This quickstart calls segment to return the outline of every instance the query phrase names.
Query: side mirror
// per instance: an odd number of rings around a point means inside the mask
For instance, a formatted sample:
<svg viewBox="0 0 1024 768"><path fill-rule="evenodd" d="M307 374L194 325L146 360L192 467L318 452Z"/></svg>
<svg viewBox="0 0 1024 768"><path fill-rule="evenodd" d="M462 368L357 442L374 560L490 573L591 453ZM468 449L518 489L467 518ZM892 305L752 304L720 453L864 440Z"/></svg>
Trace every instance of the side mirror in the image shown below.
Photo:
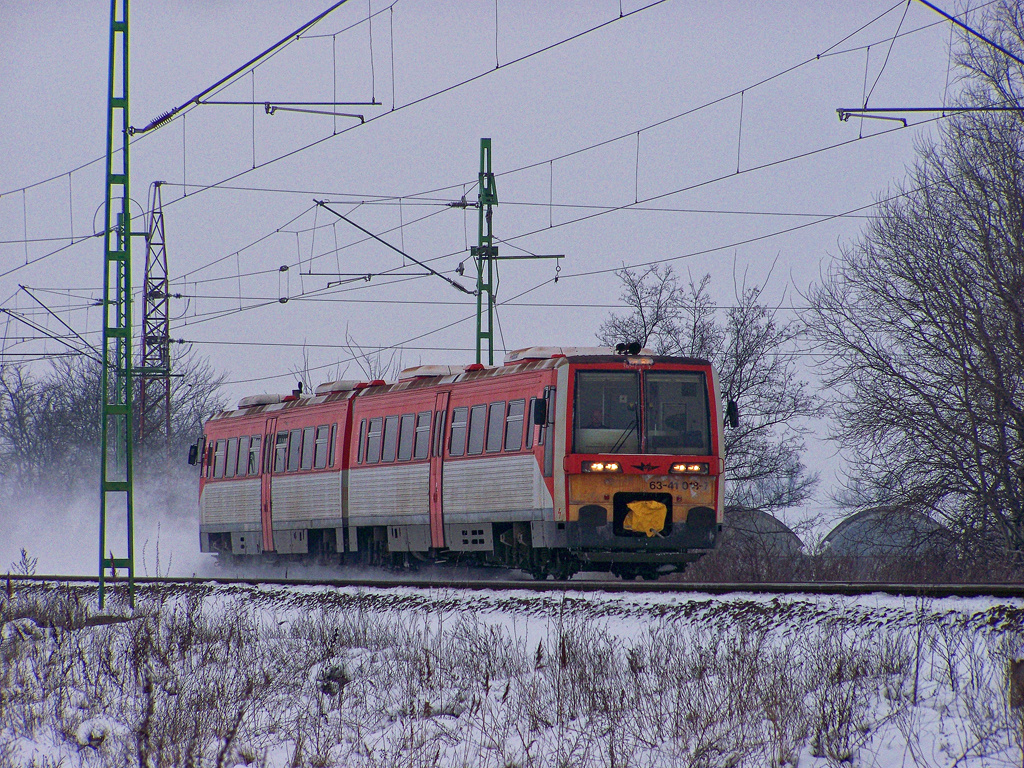
<svg viewBox="0 0 1024 768"><path fill-rule="evenodd" d="M738 407L736 401L730 399L727 403L725 414L725 425L733 428L737 428L739 424L739 418Z"/></svg>
<svg viewBox="0 0 1024 768"><path fill-rule="evenodd" d="M193 466L197 464L198 460L199 452L199 447L197 442L189 446L188 460L188 464Z"/></svg>
<svg viewBox="0 0 1024 768"><path fill-rule="evenodd" d="M533 424L538 425L545 425L547 422L547 403L545 399L541 398L537 398L533 400L532 415Z"/></svg>

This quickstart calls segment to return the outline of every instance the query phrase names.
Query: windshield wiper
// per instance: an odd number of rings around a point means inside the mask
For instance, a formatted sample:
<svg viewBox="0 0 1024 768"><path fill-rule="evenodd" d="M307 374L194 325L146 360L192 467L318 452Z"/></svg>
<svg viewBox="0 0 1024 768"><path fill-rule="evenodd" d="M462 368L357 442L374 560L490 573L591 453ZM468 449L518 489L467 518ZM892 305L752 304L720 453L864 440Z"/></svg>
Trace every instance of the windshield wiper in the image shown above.
<svg viewBox="0 0 1024 768"><path fill-rule="evenodd" d="M634 418L633 420L613 446L610 452L616 454L633 432L633 431L638 429L639 419L639 410L638 406L634 406L633 410L634 414Z"/></svg>

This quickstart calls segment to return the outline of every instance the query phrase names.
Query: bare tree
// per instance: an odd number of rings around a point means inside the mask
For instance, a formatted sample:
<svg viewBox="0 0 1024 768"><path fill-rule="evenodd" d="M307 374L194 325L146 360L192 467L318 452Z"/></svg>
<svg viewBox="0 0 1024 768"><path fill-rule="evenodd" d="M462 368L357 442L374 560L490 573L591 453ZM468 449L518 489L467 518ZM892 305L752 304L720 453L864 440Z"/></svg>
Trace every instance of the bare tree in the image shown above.
<svg viewBox="0 0 1024 768"><path fill-rule="evenodd" d="M834 267L810 293L813 334L824 351L823 372L834 393L835 434L852 458L847 500L860 504L900 504L936 515L964 534L971 545L995 541L1014 552L1024 551L1024 119L1019 112L977 111L954 115L943 125L939 142L922 142L907 181L879 207L863 239L843 249ZM1002 54L972 38L963 38L958 59L964 69L963 103L970 106L1023 105L1024 71ZM1024 21L1019 3L1003 0L990 10L984 29L1008 49L1024 53Z"/></svg>
<svg viewBox="0 0 1024 768"><path fill-rule="evenodd" d="M80 482L94 482L99 465L101 365L89 357L56 358L45 373L36 374L26 365L5 365L0 369L0 475L17 486L43 486L54 491L71 492ZM216 374L206 359L188 354L176 360L171 396L171 432L169 441L170 459L176 462L185 458L184 450L201 432L203 422L213 413L225 407L218 390L224 377ZM162 471L167 456L160 451L152 451L137 458L149 457L137 467Z"/></svg>
<svg viewBox="0 0 1024 768"><path fill-rule="evenodd" d="M709 359L719 370L724 394L737 401L742 414L740 427L726 432L727 502L748 508L775 509L795 505L808 498L818 477L808 473L800 460L805 430L802 419L817 414L819 403L796 373L796 343L802 330L797 322L781 322L773 310L761 302L763 287L737 287L737 305L727 310L724 323L717 319L718 309L710 294L710 274L682 287L671 266L653 266L641 271L622 269L618 274L623 283L622 299L629 309L626 315L608 317L597 333L600 342L609 345L625 341L638 341L658 353Z"/></svg>
<svg viewBox="0 0 1024 768"><path fill-rule="evenodd" d="M393 350L385 357L384 350L369 348L359 344L349 332L346 326L344 348L367 380L395 380L403 368L402 352L399 348Z"/></svg>

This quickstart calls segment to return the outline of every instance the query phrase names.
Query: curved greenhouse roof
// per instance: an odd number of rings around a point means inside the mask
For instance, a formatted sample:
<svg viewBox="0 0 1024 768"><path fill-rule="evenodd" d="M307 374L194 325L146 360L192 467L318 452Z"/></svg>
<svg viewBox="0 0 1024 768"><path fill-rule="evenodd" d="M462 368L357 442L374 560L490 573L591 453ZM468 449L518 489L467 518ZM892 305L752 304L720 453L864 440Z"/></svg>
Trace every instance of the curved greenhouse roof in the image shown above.
<svg viewBox="0 0 1024 768"><path fill-rule="evenodd" d="M879 557L918 554L944 546L946 529L937 522L918 512L896 507L874 507L853 514L839 522L825 538L823 544L827 553L845 557Z"/></svg>
<svg viewBox="0 0 1024 768"><path fill-rule="evenodd" d="M779 519L761 510L738 507L726 507L724 517L724 534L729 542L743 546L756 546L767 554L776 556L797 554L802 548L803 544L799 537Z"/></svg>

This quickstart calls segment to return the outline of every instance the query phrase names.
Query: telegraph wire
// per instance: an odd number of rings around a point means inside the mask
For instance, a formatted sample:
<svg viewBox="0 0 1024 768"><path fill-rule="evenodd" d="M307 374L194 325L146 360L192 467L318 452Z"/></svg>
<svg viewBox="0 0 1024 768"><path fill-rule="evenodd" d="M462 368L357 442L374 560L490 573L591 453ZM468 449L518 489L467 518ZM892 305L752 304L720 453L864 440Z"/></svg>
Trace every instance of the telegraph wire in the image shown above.
<svg viewBox="0 0 1024 768"><path fill-rule="evenodd" d="M868 92L864 100L863 107L867 108L868 102L884 71L899 33L908 11L912 0L906 0L906 5L895 34L892 38L881 67L871 88Z"/></svg>
<svg viewBox="0 0 1024 768"><path fill-rule="evenodd" d="M293 297L289 301L320 303L367 304L430 306L475 307L474 303L470 301L422 299L362 298L337 298L333 294L323 295L306 294ZM538 308L578 308L582 305L577 301L547 302L515 302L511 301L502 304L507 307ZM238 300L238 294L206 294L183 293L175 294L175 298L186 298L210 300ZM615 303L603 303L587 301L585 307L603 309L621 309L630 306L621 302ZM70 305L71 311L79 311L96 307L96 302L92 297L76 296L74 297L87 299L86 303ZM32 290L40 294L51 294L63 297L69 295L65 289L52 289L34 286ZM252 301L280 301L277 297L266 295L243 295L241 299ZM797 306L780 306L776 309L791 311L805 311L809 307ZM21 310L21 313L30 316L45 316L44 312L33 310ZM102 334L101 330L83 332L86 336ZM721 309L735 309L735 305L715 305ZM69 306L65 306L61 309L68 312Z"/></svg>
<svg viewBox="0 0 1024 768"><path fill-rule="evenodd" d="M502 65L501 70L524 59L571 41L590 32L595 31L615 21L641 12L662 3L667 0L657 0L657 2L637 9L571 36L531 53ZM70 169L32 183L0 192L0 198L52 182L64 176L76 173L104 160L105 155L101 155ZM835 51L831 50L877 21L885 15L901 5L904 0L899 2L866 24L815 56L814 59L818 59L833 56L864 50L867 46L863 46ZM447 86L443 89L403 105L399 109L404 108L441 94L494 72L495 70L488 71L451 85ZM794 65L752 85L745 87L749 90L786 74L794 69L801 67L810 61ZM586 150L596 148L620 139L622 137L616 137L590 146L555 158L562 159ZM908 36L946 22L946 20L937 21L903 32L900 37ZM194 185L198 191L227 183L237 177L237 174L213 185ZM305 147L307 149L352 129L347 128L340 132L311 143ZM989 0L969 10L972 12L980 10L994 4L998 0ZM364 18L348 27L332 34L338 34L365 22ZM301 39L310 39L318 37L325 37L330 35L316 35L304 34ZM257 166L257 168L280 159L284 159L294 153L293 152ZM872 47L882 42L886 42L891 38L887 37L868 44ZM132 138L132 143L146 139L146 134ZM392 10L399 0L395 0L392 4L379 11ZM526 166L503 173L511 173L526 169L533 166ZM381 118L383 114L366 120L367 124ZM720 98L721 101L736 95L737 92ZM641 130L656 127L658 123L639 129ZM433 191L442 191L451 187L446 187ZM957 18L968 14L967 13L957 14ZM666 119L670 120L683 115L678 115ZM636 133L635 129L626 135ZM257 169L252 167L249 171Z"/></svg>
<svg viewBox="0 0 1024 768"><path fill-rule="evenodd" d="M407 344L451 328L476 317L475 312L459 319L391 345L378 348L367 354L379 354L386 351L404 348ZM290 371L282 374L225 381L224 385L231 385L273 380L294 376ZM349 358L309 368L309 372L322 370L354 361L357 356L350 356ZM517 299L534 291L553 281L549 279L517 294L509 300Z"/></svg>
<svg viewBox="0 0 1024 768"><path fill-rule="evenodd" d="M754 243L848 216L871 208L885 201L877 201L846 211L821 217L812 221L720 246L705 249L678 256L628 266L635 267L672 261ZM864 137L856 137L831 145L743 170L743 174L754 172L769 167L834 149L878 136L883 136L902 128L892 128ZM610 213L632 207L636 204L629 203L622 206L599 210L587 215L505 238L506 242L524 238L556 228L578 223ZM683 192L735 176L731 170L728 174L647 198L641 202L647 202ZM613 273L624 267L617 267L560 275L565 278L597 274ZM456 251L424 261L431 262L457 255L463 251ZM223 278L208 278L202 282L213 282L232 279L230 275ZM358 286L346 290L362 290L369 286ZM261 308L268 304L256 304L248 308ZM931 122L942 118L935 117L921 122ZM223 316L240 310L226 310ZM888 199L894 199L904 195L895 195Z"/></svg>
<svg viewBox="0 0 1024 768"><path fill-rule="evenodd" d="M824 58L862 51L890 41L892 37L885 37L865 44L832 52L831 48L818 55ZM937 20L911 29L896 36L899 39L946 23L946 20ZM974 12L979 11L994 4L1000 0L986 0L988 1L972 7L957 16L957 18L965 17ZM890 10L890 11L899 6L903 0Z"/></svg>
<svg viewBox="0 0 1024 768"><path fill-rule="evenodd" d="M258 164L254 167L245 169L208 185L192 185L199 187L193 195L217 188L221 185L322 144L355 129L372 123L394 113L422 103L454 90L558 47L573 41L623 19L650 9L669 0L653 0L655 1L632 11L621 17L616 17L586 29L509 61L494 70L489 69L392 108L390 111L368 118L362 123L348 127L313 141ZM186 198L182 196L165 204L165 209Z"/></svg>
<svg viewBox="0 0 1024 768"><path fill-rule="evenodd" d="M318 207L315 205L308 208L272 232L267 233L248 245L214 261L200 266L172 279L172 283L183 280L224 260L253 247L264 240L276 234L285 234L295 232L284 228ZM338 248L318 254L314 258L319 259L370 241L372 237L366 237L354 241ZM404 226L410 226L445 212L446 208L441 208L409 222L405 222ZM228 276L205 278L198 280L188 280L188 282L199 283L216 282L235 279L235 276ZM241 274L242 278L277 272L280 267L274 267ZM392 227L385 230L380 234L388 234L396 231L399 227Z"/></svg>
<svg viewBox="0 0 1024 768"><path fill-rule="evenodd" d="M625 265L613 268L609 268L566 274L560 276L564 279L617 272L623 269L634 269L639 267L656 265L739 247L797 231L840 218L844 214L836 214L817 220L796 225L783 229L722 245L694 251L677 256ZM895 195L885 199L852 209L845 214L868 209L889 201L923 190L925 186L913 190Z"/></svg>
<svg viewBox="0 0 1024 768"><path fill-rule="evenodd" d="M504 65L506 67L524 59L529 58L557 46L570 41L590 32L600 28L613 22L609 21L591 28L582 32L555 43L551 45L537 50L515 60L509 62ZM434 96L448 91L484 76L490 72L485 72L458 83L454 84L434 93L413 101L403 105L401 108L414 105ZM0 274L0 277L4 276L12 272L39 261L60 252L73 245L77 242L81 242L81 240L77 241L74 241L56 250L38 257L29 260L26 264L20 265L16 268ZM818 149L789 158L760 166L758 168L770 167L779 163L790 159L794 159L807 156L813 154L842 146L850 142L841 142L841 143L827 147ZM333 135L317 141L281 156L273 159L262 164L258 167L262 167L271 163L289 156L296 153L296 152L303 151L324 141L329 138L333 138ZM798 229L835 218L841 215L849 215L847 214L837 214L837 215L829 217L796 227L790 228L782 231L778 233L774 233L751 240L751 242L778 234ZM557 226L563 226L570 223L575 223L594 217L592 216L600 215L605 212L610 212L616 210L623 210L636 206L632 205L622 206L605 210L587 217L581 217L568 222L559 223ZM573 152L562 155L554 159L559 159L573 155L589 149L595 148L619 139L617 138L604 141L587 148L580 149ZM657 2L631 12L626 15L631 15L647 9L665 1L663 0L659 0ZM771 77L757 84L762 84L762 83L793 70L798 67L804 65L802 63L783 71L783 72L778 75ZM685 191L685 189L671 192L645 199L647 201L677 193L680 191ZM530 166L525 166L519 169L515 169L511 171L507 171L499 175L505 175L523 170L530 167L533 167L538 164L533 164ZM200 186L198 191L203 191L220 185L218 184L213 184L211 185L206 185ZM226 179L229 181L250 171L247 170ZM521 235L517 235L516 237L525 237L543 230L536 230L535 232L525 233ZM566 277L575 276L581 276L584 274L593 274L591 273L578 273L571 275L565 275ZM709 103L716 103L730 97L726 96ZM26 187L21 188L26 189L46 182L39 182L36 184L30 185ZM46 181L49 181L58 178L66 174L62 173ZM703 182L697 186L702 186L707 183L711 183L715 180L710 180ZM662 124L662 123L675 118L676 117L672 117L653 125ZM80 167L85 167L92 164L97 161L89 161L91 162ZM693 110L689 110L684 114L688 114L701 107L698 107ZM903 34L909 34L918 30L911 30ZM604 272L613 271L615 270L600 270L599 272ZM876 135L882 135L889 132L885 131L880 134L873 134ZM832 55L836 54L827 54L830 49L826 49L825 54ZM383 115L370 119L372 120L377 119ZM626 135L632 135L633 131ZM661 260L664 261L673 260L671 259ZM70 176L70 171L66 173ZM171 201L172 204L177 201ZM684 257L675 257L679 259ZM552 161L543 161L546 162L554 162ZM656 262L647 262L650 263L658 263ZM939 24L943 22L935 22ZM731 245L724 247L732 247ZM719 249L711 249L715 251ZM863 210L861 209L853 209L856 210ZM646 130L646 128L640 130ZM248 170L254 170L253 168ZM445 188L451 188L450 186ZM869 205L864 207L870 207ZM695 255L694 253L689 255Z"/></svg>
<svg viewBox="0 0 1024 768"><path fill-rule="evenodd" d="M805 158L862 141L903 130L901 126L885 130L863 137L859 136L832 144L742 170L740 174L751 173L792 161ZM582 222L610 213L634 207L635 203L627 203L618 207L602 210L583 216L516 235L504 239L514 240L548 231L552 229ZM731 171L724 175L699 182L677 189L644 198L643 202L648 202L695 189L728 179L734 178L737 174ZM872 207L876 202L838 214L833 214L826 217L782 230L770 235L763 236L751 241L808 227L822 222L829 221ZM920 121L915 126L938 120L944 118L941 116ZM609 269L577 274L596 274L615 270ZM673 260L668 259L643 263L648 264L660 263Z"/></svg>
<svg viewBox="0 0 1024 768"><path fill-rule="evenodd" d="M349 197L354 199L339 202L349 204L389 206L411 206L432 207L439 204L446 205L451 202L451 197L426 197L426 193L413 193L405 195L364 194L334 191L265 187L223 186L219 189L264 193L339 198ZM676 213L796 217L819 217L831 214L802 211L784 211L729 209L682 208L659 206L647 206L635 203L627 210ZM591 209L620 208L620 205L592 203L555 203L547 201L510 200L502 197L501 206L545 207ZM0 244L23 242L17 239L4 241ZM463 185L454 184L442 189L454 189ZM47 240L60 241L68 237L54 237ZM320 229L335 226L333 224L319 225ZM165 182L165 186L181 186L172 182ZM312 231L312 227L297 231L304 232ZM419 220L406 222L407 227Z"/></svg>
<svg viewBox="0 0 1024 768"><path fill-rule="evenodd" d="M727 245L714 247L679 256L661 260L647 262L631 266L639 266L676 260L718 251L724 249L752 243L812 226L866 210L878 204L872 203L867 205L836 214L832 214L812 221ZM869 138L886 135L901 128L893 128L865 137L858 137L793 156L743 170L742 173L750 173L785 162L834 149ZM594 213L546 227L505 238L506 241L524 238L551 229L577 223L609 213L634 207L637 204L628 204L606 209L601 209ZM193 320L191 324L220 318L238 312L261 308L280 302L278 300L264 302L241 309L234 309L215 312L198 320ZM665 197L728 178L736 175L731 172L725 176L709 179L691 186L671 191L647 198L641 202L646 202ZM600 274L614 272L623 267L617 267L580 273L574 273L562 275L564 277L575 277L593 274ZM221 278L209 278L202 281L190 281L196 284L234 279L232 275ZM457 251L427 260L434 261L456 255L462 251ZM274 231L263 236L260 241L279 232L281 227ZM250 276L256 274L266 274L275 270L264 270L244 276ZM311 207L292 219L288 223L293 222L309 211ZM939 120L942 116L923 121L921 123ZM346 290L361 290L367 286L360 286ZM233 253L216 260L219 262L235 254ZM402 280L385 283L389 285ZM189 275L199 270L193 270ZM319 292L324 289L319 289L314 292Z"/></svg>
<svg viewBox="0 0 1024 768"><path fill-rule="evenodd" d="M503 176L528 170L541 165L548 164L610 144L637 133L651 129L734 97L741 91L736 91L698 106L619 136L607 139L573 151L496 174ZM249 173L319 145L356 127L351 126L232 175L211 184L181 184L185 189L183 196L167 203L168 207L186 198L223 185L229 189L228 183ZM510 61L500 67L502 69L593 32L619 20L661 4L667 0L657 0L655 2L629 12L623 16L602 23ZM825 56L837 55L862 48L830 53L837 43L816 56L782 70L740 90L749 90L772 81ZM392 112L417 104L479 79L498 70L488 70L392 109ZM85 168L103 159L99 157L74 169L26 186L0 193L0 197L35 187ZM32 264L50 257L81 241L79 240L30 260L26 263L0 274L1 278ZM911 34L943 22L934 22L926 26L907 31L904 35ZM458 183L426 192L425 194L456 188ZM389 112L370 118L365 122L370 123L385 116ZM858 32L878 20L881 16L861 27ZM978 8L993 4L997 0L990 0ZM904 1L901 0L885 14L896 8ZM189 195L187 188L192 187L196 190ZM181 115L183 119L186 112L191 110L185 110ZM855 32L842 39L849 39ZM135 140L143 139L144 135Z"/></svg>
<svg viewBox="0 0 1024 768"><path fill-rule="evenodd" d="M230 83L224 82L229 78L247 73L246 67L258 61L252 68L254 70L300 39L313 39L330 35L316 35L302 34L296 37L293 33L259 55L246 64L202 93L207 93L223 83L226 88ZM71 169L23 186L0 192L0 198L46 184L65 176L76 173L104 160L106 155L100 155ZM349 0L342 0L304 26L307 30L328 15ZM333 35L341 34L365 23L367 19L361 19L337 31ZM146 139L148 134L138 130L130 140L130 144ZM378 15L387 11L393 11L393 7L398 4L399 0L394 0L391 4L372 14ZM161 125L176 119L177 113L166 119L156 118L153 122L160 121ZM182 111L179 106L178 113L183 116L189 109ZM120 152L119 148L115 153Z"/></svg>
<svg viewBox="0 0 1024 768"><path fill-rule="evenodd" d="M725 174L641 199L639 203L646 203L686 192L746 174L758 172L773 167L844 147L862 141L887 135L893 132L903 130L901 126L884 130L865 136L858 136L828 145L742 169L737 172L730 171ZM596 208L596 212L543 227L505 239L507 241L526 237L556 228L588 220L609 213L637 208L638 203L628 203L623 205ZM864 207L837 214L829 214L819 219L825 221L850 215L864 209ZM925 119L912 125L916 126L942 119L942 115L938 117ZM231 275L219 278L208 278L200 282L213 282L232 279ZM450 257L462 252L458 251L424 261L429 263L438 259ZM213 262L190 271L186 275L194 274L217 262ZM269 269L249 274L267 274L275 270ZM569 204L565 207L577 207L586 209L590 206L574 206ZM315 257L319 258L332 253L328 251ZM230 257L233 253L217 260L218 262ZM506 173L513 173L524 168L520 168ZM537 167L536 163L525 167ZM435 215L442 211L438 211L428 215Z"/></svg>

